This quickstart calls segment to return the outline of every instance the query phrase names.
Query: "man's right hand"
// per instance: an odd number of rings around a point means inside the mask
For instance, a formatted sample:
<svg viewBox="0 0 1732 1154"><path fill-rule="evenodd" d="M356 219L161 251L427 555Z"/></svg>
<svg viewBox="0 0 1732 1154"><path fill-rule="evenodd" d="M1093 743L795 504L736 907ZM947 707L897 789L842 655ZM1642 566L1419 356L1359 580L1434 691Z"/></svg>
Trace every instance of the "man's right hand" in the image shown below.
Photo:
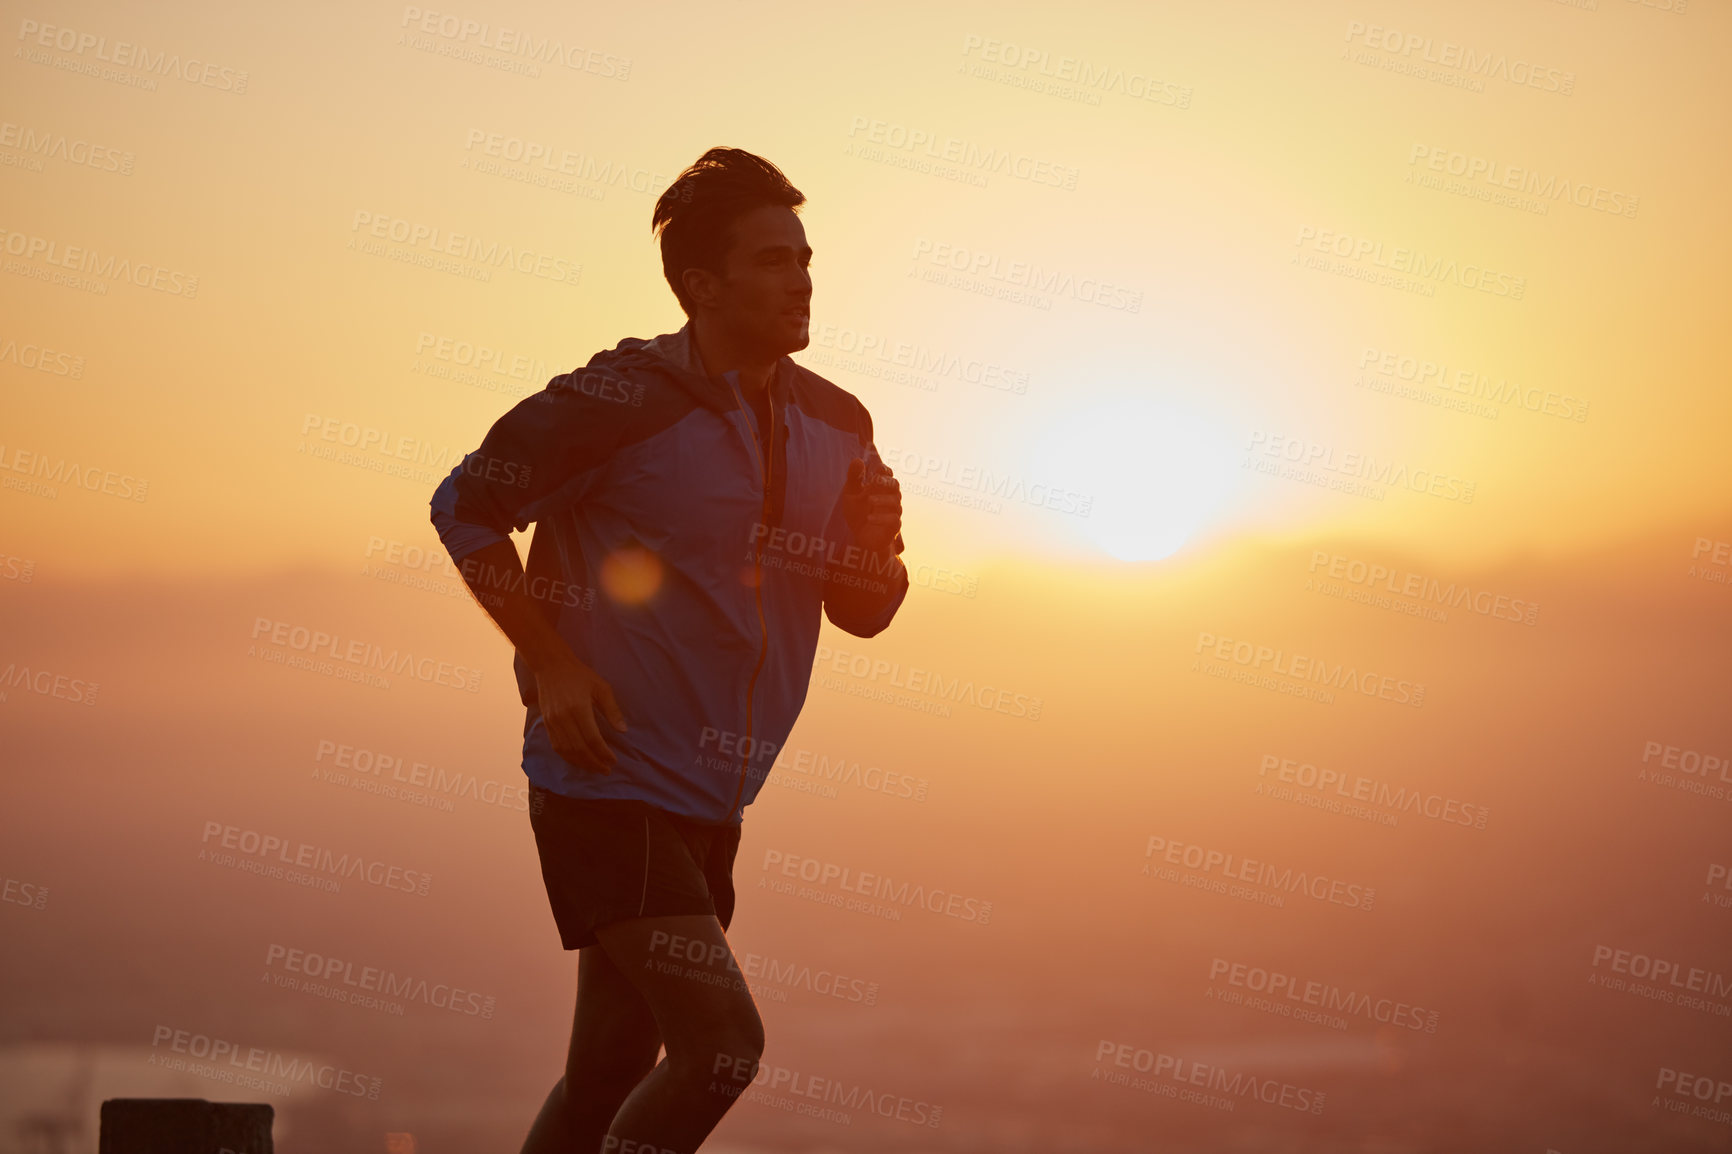
<svg viewBox="0 0 1732 1154"><path fill-rule="evenodd" d="M567 761L580 768L605 774L617 763L617 757L607 745L600 729L598 717L604 717L616 731L625 732L627 726L610 686L597 673L568 651L566 656L555 658L533 671L537 683L538 705L554 751Z"/></svg>
<svg viewBox="0 0 1732 1154"><path fill-rule="evenodd" d="M604 716L617 732L628 728L610 687L595 671L581 661L557 631L552 618L525 591L525 573L514 543L506 538L480 548L465 558L460 567L466 585L527 665L536 681L539 707L554 751L571 764L590 772L609 773L617 760L603 738L597 715Z"/></svg>

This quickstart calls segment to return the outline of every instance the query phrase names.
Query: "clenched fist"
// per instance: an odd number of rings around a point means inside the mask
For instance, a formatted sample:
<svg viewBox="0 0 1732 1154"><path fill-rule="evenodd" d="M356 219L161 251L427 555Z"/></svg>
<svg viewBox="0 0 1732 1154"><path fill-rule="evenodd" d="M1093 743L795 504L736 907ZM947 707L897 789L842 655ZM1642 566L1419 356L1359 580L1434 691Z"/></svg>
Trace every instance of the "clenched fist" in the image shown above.
<svg viewBox="0 0 1732 1154"><path fill-rule="evenodd" d="M850 462L842 499L844 516L857 542L872 553L891 551L900 554L903 549L900 533L902 508L899 484L888 467L875 460L870 466L865 460L857 458Z"/></svg>

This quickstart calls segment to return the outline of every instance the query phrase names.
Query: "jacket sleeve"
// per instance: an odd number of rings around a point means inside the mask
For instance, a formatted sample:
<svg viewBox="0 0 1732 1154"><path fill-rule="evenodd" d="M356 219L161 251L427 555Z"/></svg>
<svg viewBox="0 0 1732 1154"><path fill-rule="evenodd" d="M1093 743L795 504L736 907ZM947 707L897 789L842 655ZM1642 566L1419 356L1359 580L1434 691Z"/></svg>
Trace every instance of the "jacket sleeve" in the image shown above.
<svg viewBox="0 0 1732 1154"><path fill-rule="evenodd" d="M874 557L857 546L839 496L825 536L843 543L844 564L828 567L824 584L823 603L825 615L836 627L858 637L872 637L887 627L899 609L909 589L908 572L897 554L901 553L901 534L897 534L892 553ZM870 419L862 405L863 435L863 457L870 467L889 472L872 442Z"/></svg>
<svg viewBox="0 0 1732 1154"><path fill-rule="evenodd" d="M431 520L453 561L459 563L466 557L582 497L621 440L635 410L596 396L613 395L604 390L575 388L575 379L594 369L580 369L553 379L545 389L522 400L494 423L478 449L466 455L437 488L431 500Z"/></svg>

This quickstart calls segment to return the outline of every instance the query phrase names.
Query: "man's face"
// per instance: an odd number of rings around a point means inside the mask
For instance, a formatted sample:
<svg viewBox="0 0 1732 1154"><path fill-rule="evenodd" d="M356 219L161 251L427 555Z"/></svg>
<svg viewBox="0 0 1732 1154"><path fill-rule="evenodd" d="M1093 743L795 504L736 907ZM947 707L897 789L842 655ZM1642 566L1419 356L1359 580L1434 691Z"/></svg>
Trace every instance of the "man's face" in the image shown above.
<svg viewBox="0 0 1732 1154"><path fill-rule="evenodd" d="M766 205L740 216L734 226L733 243L727 255L722 278L706 277L699 305L710 308L718 323L740 346L774 358L808 347L812 282L808 270L812 255L800 219L790 208Z"/></svg>

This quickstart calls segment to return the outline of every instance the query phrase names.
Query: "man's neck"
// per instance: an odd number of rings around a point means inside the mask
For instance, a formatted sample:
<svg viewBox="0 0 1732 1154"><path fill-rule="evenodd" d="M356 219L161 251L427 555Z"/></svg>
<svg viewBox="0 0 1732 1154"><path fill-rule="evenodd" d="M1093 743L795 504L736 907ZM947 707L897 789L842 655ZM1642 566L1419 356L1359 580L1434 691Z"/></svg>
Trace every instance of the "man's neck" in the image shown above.
<svg viewBox="0 0 1732 1154"><path fill-rule="evenodd" d="M749 400L761 393L767 388L779 358L764 360L761 355L740 350L701 318L694 318L691 322L693 344L698 357L706 372L713 377L719 377L728 372L737 370L741 391Z"/></svg>

